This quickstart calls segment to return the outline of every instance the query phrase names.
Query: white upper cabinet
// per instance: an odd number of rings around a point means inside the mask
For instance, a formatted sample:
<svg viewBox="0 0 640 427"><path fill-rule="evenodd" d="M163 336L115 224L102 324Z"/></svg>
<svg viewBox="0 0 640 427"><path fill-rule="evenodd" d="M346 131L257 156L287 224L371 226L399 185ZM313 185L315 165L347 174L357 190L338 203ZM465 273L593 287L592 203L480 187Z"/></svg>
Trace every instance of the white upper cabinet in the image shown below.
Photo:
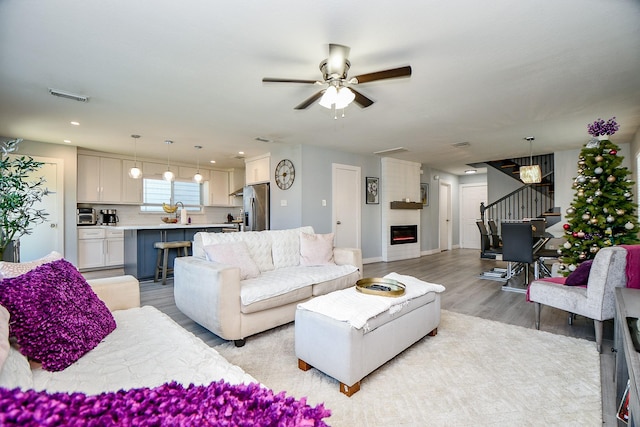
<svg viewBox="0 0 640 427"><path fill-rule="evenodd" d="M117 203L121 202L122 194L122 184L123 180L122 171L122 161L119 159L86 155L78 155L78 182L77 190L78 202L94 202Z"/></svg>
<svg viewBox="0 0 640 427"><path fill-rule="evenodd" d="M227 206L231 204L229 194L231 190L229 188L229 172L216 170L210 170L209 191L209 205L215 206L216 205Z"/></svg>
<svg viewBox="0 0 640 427"><path fill-rule="evenodd" d="M143 176L148 177L155 177L162 176L167 169L167 164L159 163L147 162L143 162L142 170L143 172ZM174 173L177 171L175 167L171 169Z"/></svg>
<svg viewBox="0 0 640 427"><path fill-rule="evenodd" d="M129 170L135 166L135 162L130 160L122 160L123 168L123 180L122 199L122 203L141 204L143 200L142 189L142 177L138 179L134 179L129 176ZM137 166L140 168L142 164L137 162Z"/></svg>
<svg viewBox="0 0 640 427"><path fill-rule="evenodd" d="M209 172L210 171L202 169L198 170L197 168L181 166L178 169L177 177L181 179L188 180L193 180L193 178L198 171L203 177L203 182L210 179Z"/></svg>
<svg viewBox="0 0 640 427"><path fill-rule="evenodd" d="M270 154L245 160L245 181L247 185L258 183L270 182Z"/></svg>

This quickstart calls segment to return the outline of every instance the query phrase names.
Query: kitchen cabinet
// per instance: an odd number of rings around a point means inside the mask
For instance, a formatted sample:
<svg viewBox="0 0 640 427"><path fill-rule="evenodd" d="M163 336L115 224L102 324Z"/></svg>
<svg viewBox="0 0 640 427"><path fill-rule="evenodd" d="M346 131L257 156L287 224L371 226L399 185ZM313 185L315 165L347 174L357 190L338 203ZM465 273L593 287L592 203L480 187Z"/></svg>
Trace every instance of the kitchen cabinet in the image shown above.
<svg viewBox="0 0 640 427"><path fill-rule="evenodd" d="M210 170L210 178L208 188L208 206L228 206L232 204L229 194L232 190L229 187L229 172L217 170Z"/></svg>
<svg viewBox="0 0 640 427"><path fill-rule="evenodd" d="M136 164L140 168L143 164L128 160L122 160L123 169L123 178L122 197L121 199L122 203L141 204L143 201L143 197L142 186L143 180L142 178L134 179L129 176L129 172Z"/></svg>
<svg viewBox="0 0 640 427"><path fill-rule="evenodd" d="M203 177L203 182L209 180L209 171L205 169L199 169L191 167L180 166L178 169L177 178L192 181L195 174L199 172Z"/></svg>
<svg viewBox="0 0 640 427"><path fill-rule="evenodd" d="M78 270L118 266L124 264L124 232L121 230L107 230L97 227L78 228Z"/></svg>
<svg viewBox="0 0 640 427"><path fill-rule="evenodd" d="M270 181L270 153L268 155L245 160L245 179L246 185L268 182Z"/></svg>
<svg viewBox="0 0 640 427"><path fill-rule="evenodd" d="M124 230L106 230L106 236L104 242L104 247L105 251L104 256L104 263L105 267L120 266L124 264Z"/></svg>
<svg viewBox="0 0 640 427"><path fill-rule="evenodd" d="M167 169L167 164L159 163L147 162L143 162L142 165L143 177L153 177L157 178L162 176ZM171 170L175 173L175 168Z"/></svg>
<svg viewBox="0 0 640 427"><path fill-rule="evenodd" d="M78 159L77 202L84 202L120 203L122 196L122 161L119 159L79 154Z"/></svg>

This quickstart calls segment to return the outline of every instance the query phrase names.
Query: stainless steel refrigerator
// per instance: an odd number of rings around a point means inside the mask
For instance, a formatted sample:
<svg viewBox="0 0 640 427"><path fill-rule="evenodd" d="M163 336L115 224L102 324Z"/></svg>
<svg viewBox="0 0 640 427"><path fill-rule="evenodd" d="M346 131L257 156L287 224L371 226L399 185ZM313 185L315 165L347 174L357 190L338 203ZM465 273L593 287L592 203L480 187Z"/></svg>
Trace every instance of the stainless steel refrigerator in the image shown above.
<svg viewBox="0 0 640 427"><path fill-rule="evenodd" d="M270 230L269 210L270 206L270 196L269 183L245 186L243 189L243 198L244 220L245 231L255 231Z"/></svg>

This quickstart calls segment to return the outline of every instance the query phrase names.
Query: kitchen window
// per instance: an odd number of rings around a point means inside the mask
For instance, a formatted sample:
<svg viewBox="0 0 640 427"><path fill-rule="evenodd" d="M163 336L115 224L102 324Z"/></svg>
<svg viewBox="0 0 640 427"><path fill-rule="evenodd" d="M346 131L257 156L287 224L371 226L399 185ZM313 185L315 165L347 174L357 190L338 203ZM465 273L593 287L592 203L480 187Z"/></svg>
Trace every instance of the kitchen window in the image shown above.
<svg viewBox="0 0 640 427"><path fill-rule="evenodd" d="M182 202L188 212L202 212L203 201L201 184L190 181L184 181L176 180L172 182L166 181L162 179L147 178L143 178L143 204L140 212L165 213L161 205L165 203L173 205L178 202Z"/></svg>

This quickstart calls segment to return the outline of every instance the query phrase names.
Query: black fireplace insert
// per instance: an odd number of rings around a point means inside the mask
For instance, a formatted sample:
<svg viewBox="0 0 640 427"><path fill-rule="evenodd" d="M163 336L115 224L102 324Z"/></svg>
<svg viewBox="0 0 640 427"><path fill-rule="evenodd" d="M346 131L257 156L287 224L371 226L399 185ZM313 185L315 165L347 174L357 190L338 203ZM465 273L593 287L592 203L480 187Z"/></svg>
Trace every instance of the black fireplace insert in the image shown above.
<svg viewBox="0 0 640 427"><path fill-rule="evenodd" d="M417 225L401 225L397 226L390 226L390 244L393 245L415 243L418 241L417 230Z"/></svg>

